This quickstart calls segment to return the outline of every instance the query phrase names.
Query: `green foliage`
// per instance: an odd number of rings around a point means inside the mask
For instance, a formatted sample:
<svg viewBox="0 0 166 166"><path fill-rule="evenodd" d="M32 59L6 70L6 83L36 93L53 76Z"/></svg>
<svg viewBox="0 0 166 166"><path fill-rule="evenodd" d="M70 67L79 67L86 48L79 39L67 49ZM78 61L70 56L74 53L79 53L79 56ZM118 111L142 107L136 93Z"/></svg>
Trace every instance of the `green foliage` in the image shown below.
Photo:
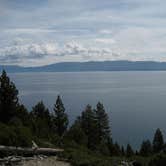
<svg viewBox="0 0 166 166"><path fill-rule="evenodd" d="M126 156L129 157L133 156L134 154L134 152L130 144L127 144L126 152Z"/></svg>
<svg viewBox="0 0 166 166"><path fill-rule="evenodd" d="M17 107L16 113L14 117L10 120L10 123L15 123L13 124L20 123L22 125L29 127L30 125L30 118L29 113L25 107L24 105L20 105L20 103Z"/></svg>
<svg viewBox="0 0 166 166"><path fill-rule="evenodd" d="M115 142L113 151L113 155L118 156L122 155L121 154L121 150L120 147L117 142Z"/></svg>
<svg viewBox="0 0 166 166"><path fill-rule="evenodd" d="M112 138L109 138L107 144L110 154L110 156L114 156L115 155L115 151L113 142Z"/></svg>
<svg viewBox="0 0 166 166"><path fill-rule="evenodd" d="M28 128L21 126L23 127L19 126L20 127L15 126L11 126L0 123L0 143L1 145L12 146L16 146L27 147L31 146L32 136L30 130Z"/></svg>
<svg viewBox="0 0 166 166"><path fill-rule="evenodd" d="M80 119L81 127L84 133L86 134L87 138L87 146L89 149L99 151L104 154L109 153L109 149L107 145L108 141L110 138L110 130L108 116L105 111L103 104L102 104L99 102L96 107L96 111L95 109L94 111L90 105L87 105L85 109L82 113Z"/></svg>
<svg viewBox="0 0 166 166"><path fill-rule="evenodd" d="M11 82L9 77L7 75L5 71L3 69L2 75L0 77L0 120L1 122L5 122L5 123L9 122L10 119L15 115L18 103L18 91L15 86L13 82Z"/></svg>
<svg viewBox="0 0 166 166"><path fill-rule="evenodd" d="M107 141L110 136L110 131L109 120L108 116L105 111L104 107L102 103L98 102L97 106L96 107L96 127L97 135L96 139L98 139L99 143L98 141L99 145L101 142L107 142Z"/></svg>
<svg viewBox="0 0 166 166"><path fill-rule="evenodd" d="M124 156L125 156L125 151L123 146L121 146L121 155Z"/></svg>
<svg viewBox="0 0 166 166"><path fill-rule="evenodd" d="M96 145L96 151L95 149L96 153L101 154L106 156L110 156L110 153L109 148L106 143L102 142L98 145Z"/></svg>
<svg viewBox="0 0 166 166"><path fill-rule="evenodd" d="M69 148L65 150L65 151L62 155L61 157L65 158L74 166L108 166L113 164L110 162L112 162L110 158L105 157L101 155L96 154L93 152L85 148L78 146L79 147L72 149L74 148Z"/></svg>
<svg viewBox="0 0 166 166"><path fill-rule="evenodd" d="M60 138L56 135L51 135L49 139L47 138L40 138L35 136L34 135L33 140L39 147L52 148L58 147L59 145Z"/></svg>
<svg viewBox="0 0 166 166"><path fill-rule="evenodd" d="M148 155L152 154L152 146L150 141L148 140L144 141L143 141L141 146L140 153L142 156L150 156Z"/></svg>
<svg viewBox="0 0 166 166"><path fill-rule="evenodd" d="M21 126L15 126L17 127L13 127L14 132L16 136L15 143L13 145L19 146L22 147L31 147L32 145L32 140L33 140L31 132L29 128Z"/></svg>
<svg viewBox="0 0 166 166"><path fill-rule="evenodd" d="M166 155L164 154L159 154L157 155L153 158L150 160L149 165L150 166L165 166L166 164Z"/></svg>
<svg viewBox="0 0 166 166"><path fill-rule="evenodd" d="M97 131L96 126L95 113L92 109L90 105L87 105L85 109L82 113L81 118L81 126L83 130L87 137L87 147L91 149L95 149L96 145Z"/></svg>
<svg viewBox="0 0 166 166"><path fill-rule="evenodd" d="M49 120L50 116L49 118L49 111L45 106L43 102L42 101L38 103L32 108L32 110L31 114L32 114L34 118L38 118L45 119Z"/></svg>
<svg viewBox="0 0 166 166"><path fill-rule="evenodd" d="M153 143L153 150L156 154L157 153L163 150L164 145L164 141L162 133L160 130L161 129L157 129L154 136Z"/></svg>
<svg viewBox="0 0 166 166"><path fill-rule="evenodd" d="M31 122L32 126L32 130L35 136L37 136L41 138L49 138L49 136L51 132L51 117L49 111L45 106L42 101L40 102L35 105L30 113Z"/></svg>
<svg viewBox="0 0 166 166"><path fill-rule="evenodd" d="M125 151L123 145L121 148L117 142L113 143L112 139L109 139L107 145L109 149L110 155L111 156L125 156Z"/></svg>
<svg viewBox="0 0 166 166"><path fill-rule="evenodd" d="M69 141L73 141L77 144L86 146L87 144L87 137L82 128L81 127L81 122L79 117L70 128L67 133L65 137L65 139L68 139Z"/></svg>
<svg viewBox="0 0 166 166"><path fill-rule="evenodd" d="M16 139L16 136L13 130L14 129L9 128L7 125L0 123L0 144L3 145L9 145L9 146L14 144Z"/></svg>
<svg viewBox="0 0 166 166"><path fill-rule="evenodd" d="M63 135L67 129L68 123L68 117L66 113L65 114L65 109L62 101L60 97L61 96L58 96L56 102L56 104L54 106L54 118L53 116L54 125L56 133L60 136L64 136Z"/></svg>

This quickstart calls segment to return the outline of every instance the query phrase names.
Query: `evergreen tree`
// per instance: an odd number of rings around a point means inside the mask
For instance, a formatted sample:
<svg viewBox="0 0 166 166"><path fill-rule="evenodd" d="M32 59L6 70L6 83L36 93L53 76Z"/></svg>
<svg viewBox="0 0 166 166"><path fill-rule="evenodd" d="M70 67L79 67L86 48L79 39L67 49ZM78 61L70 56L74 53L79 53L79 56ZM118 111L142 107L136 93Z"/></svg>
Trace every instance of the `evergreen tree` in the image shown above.
<svg viewBox="0 0 166 166"><path fill-rule="evenodd" d="M103 104L102 105L99 101L96 107L96 115L97 131L97 138L95 139L99 139L99 143L103 142L107 142L107 141L110 136L110 132L109 119L107 113L105 111Z"/></svg>
<svg viewBox="0 0 166 166"><path fill-rule="evenodd" d="M91 149L95 149L96 147L96 142L97 138L96 131L97 130L96 127L96 122L94 109L93 111L90 105L87 105L87 106L83 112L82 111L81 122L81 126L83 130L86 135L88 140L87 147Z"/></svg>
<svg viewBox="0 0 166 166"><path fill-rule="evenodd" d="M83 130L81 126L81 122L80 117L78 117L68 131L66 136L68 140L73 141L79 145L85 145L86 147L87 143L87 137Z"/></svg>
<svg viewBox="0 0 166 166"><path fill-rule="evenodd" d="M159 151L163 150L164 145L164 141L162 133L160 130L161 129L157 129L154 136L153 143L153 151L156 153L161 152Z"/></svg>
<svg viewBox="0 0 166 166"><path fill-rule="evenodd" d="M139 155L139 153L136 149L135 154L135 155Z"/></svg>
<svg viewBox="0 0 166 166"><path fill-rule="evenodd" d="M125 151L123 146L121 146L121 155L124 156L125 155Z"/></svg>
<svg viewBox="0 0 166 166"><path fill-rule="evenodd" d="M126 156L128 157L132 157L130 156L134 155L134 152L130 144L127 144L126 152Z"/></svg>
<svg viewBox="0 0 166 166"><path fill-rule="evenodd" d="M143 141L141 146L140 153L142 156L147 156L151 154L152 152L152 146L150 141L148 140L144 141Z"/></svg>
<svg viewBox="0 0 166 166"><path fill-rule="evenodd" d="M10 120L10 124L18 125L27 126L28 127L29 126L30 127L29 117L29 113L27 109L26 109L24 105L22 105L18 104L15 116Z"/></svg>
<svg viewBox="0 0 166 166"><path fill-rule="evenodd" d="M65 114L65 109L62 101L60 97L61 96L58 96L56 102L56 104L54 106L54 117L55 129L57 133L60 137L63 136L63 135L67 128L68 124L68 117L66 113Z"/></svg>
<svg viewBox="0 0 166 166"><path fill-rule="evenodd" d="M38 103L33 107L31 112L30 115L32 121L32 125L33 131L35 134L36 135L39 137L45 138L46 137L48 138L50 134L51 128L51 118L49 112L49 111L45 106L43 102L42 101Z"/></svg>
<svg viewBox="0 0 166 166"><path fill-rule="evenodd" d="M29 126L29 113L27 109L26 109L24 105L21 104L20 106L20 103L17 109L17 117L21 120L23 125L28 126Z"/></svg>
<svg viewBox="0 0 166 166"><path fill-rule="evenodd" d="M107 142L107 144L109 151L110 155L113 156L114 154L114 146L112 138L109 138Z"/></svg>
<svg viewBox="0 0 166 166"><path fill-rule="evenodd" d="M0 77L0 121L6 123L10 121L15 115L18 103L18 91L15 86L13 82L11 82L9 77L7 75L4 69L2 72L2 75Z"/></svg>
<svg viewBox="0 0 166 166"><path fill-rule="evenodd" d="M32 109L31 115L32 114L35 118L37 118L48 119L46 120L50 119L49 111L45 106L43 102L44 101L41 101L37 103Z"/></svg>
<svg viewBox="0 0 166 166"><path fill-rule="evenodd" d="M123 145L121 149L119 145L117 142L113 143L112 138L109 138L108 141L107 145L110 152L110 155L113 156L118 156L123 155L121 156L125 155L125 152L123 147Z"/></svg>
<svg viewBox="0 0 166 166"><path fill-rule="evenodd" d="M121 150L119 144L116 142L115 141L114 148L114 152L113 152L115 156L120 156L121 154Z"/></svg>

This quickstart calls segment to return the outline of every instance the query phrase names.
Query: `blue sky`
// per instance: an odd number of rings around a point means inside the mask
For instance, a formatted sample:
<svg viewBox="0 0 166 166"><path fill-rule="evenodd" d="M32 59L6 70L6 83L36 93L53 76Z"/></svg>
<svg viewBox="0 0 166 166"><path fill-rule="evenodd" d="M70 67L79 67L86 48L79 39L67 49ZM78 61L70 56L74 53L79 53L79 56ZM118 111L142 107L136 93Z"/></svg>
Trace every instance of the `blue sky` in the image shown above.
<svg viewBox="0 0 166 166"><path fill-rule="evenodd" d="M0 0L0 64L6 64L28 66L37 66L60 62L67 61L84 61L121 60L143 60L166 61L166 1L164 0L82 0L9 0Z"/></svg>

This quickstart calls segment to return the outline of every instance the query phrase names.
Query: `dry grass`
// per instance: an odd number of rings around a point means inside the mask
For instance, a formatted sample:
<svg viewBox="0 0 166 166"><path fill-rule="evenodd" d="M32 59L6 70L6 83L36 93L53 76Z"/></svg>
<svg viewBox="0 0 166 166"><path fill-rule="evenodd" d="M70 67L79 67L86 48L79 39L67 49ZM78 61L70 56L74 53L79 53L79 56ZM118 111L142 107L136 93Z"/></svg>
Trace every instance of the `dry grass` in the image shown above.
<svg viewBox="0 0 166 166"><path fill-rule="evenodd" d="M44 158L40 159L42 158L37 158L33 160L25 161L23 161L21 165L24 166L70 166L70 164L66 162L60 161L57 160L57 157L47 157L49 158Z"/></svg>

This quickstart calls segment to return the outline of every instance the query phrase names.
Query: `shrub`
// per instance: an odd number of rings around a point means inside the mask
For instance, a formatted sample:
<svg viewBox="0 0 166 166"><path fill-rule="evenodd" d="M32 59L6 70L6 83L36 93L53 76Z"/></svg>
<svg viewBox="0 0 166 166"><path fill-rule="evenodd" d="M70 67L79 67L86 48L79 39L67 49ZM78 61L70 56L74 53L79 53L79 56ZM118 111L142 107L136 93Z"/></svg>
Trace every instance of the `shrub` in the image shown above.
<svg viewBox="0 0 166 166"><path fill-rule="evenodd" d="M30 130L26 127L20 126L16 127L18 126L9 126L2 123L0 123L0 143L1 145L10 146L14 146L29 147L31 146L32 136Z"/></svg>
<svg viewBox="0 0 166 166"><path fill-rule="evenodd" d="M153 159L150 160L149 165L150 166L165 166L166 164L166 155L162 154L160 154L156 155Z"/></svg>
<svg viewBox="0 0 166 166"><path fill-rule="evenodd" d="M65 158L74 166L106 166L110 165L110 157L109 159L101 155L99 155L89 150L84 147L79 147L75 148L69 148L65 150L61 157Z"/></svg>

